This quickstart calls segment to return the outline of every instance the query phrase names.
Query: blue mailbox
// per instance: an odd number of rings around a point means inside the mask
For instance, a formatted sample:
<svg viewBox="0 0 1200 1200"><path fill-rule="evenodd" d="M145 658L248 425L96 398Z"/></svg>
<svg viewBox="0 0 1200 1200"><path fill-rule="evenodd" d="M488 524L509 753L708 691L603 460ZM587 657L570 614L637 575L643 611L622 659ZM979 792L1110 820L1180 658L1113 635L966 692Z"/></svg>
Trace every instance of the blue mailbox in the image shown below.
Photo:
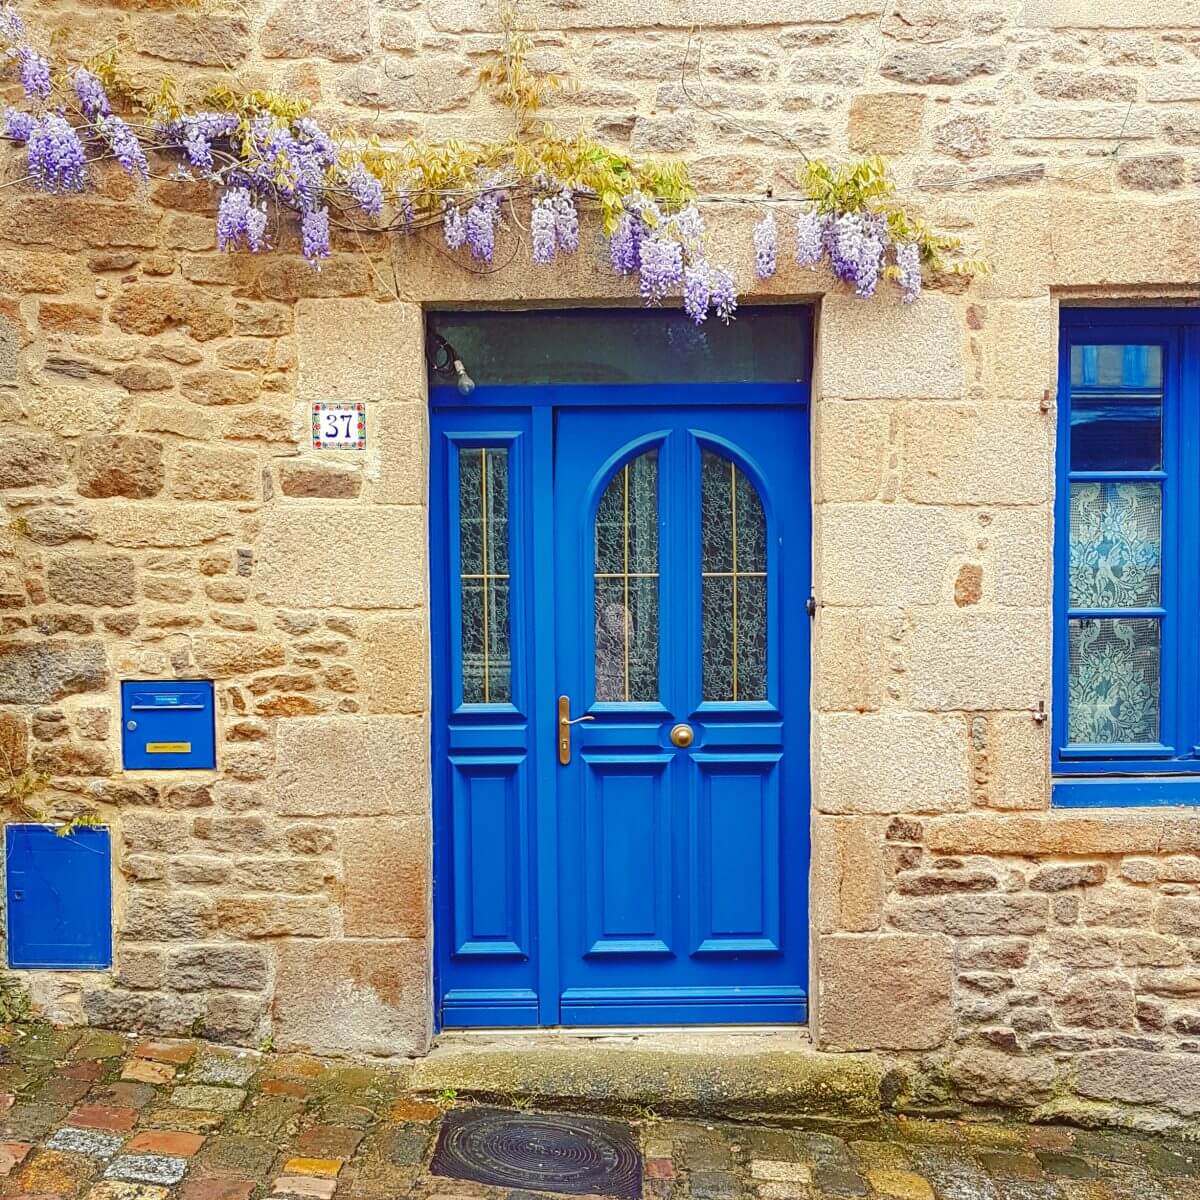
<svg viewBox="0 0 1200 1200"><path fill-rule="evenodd" d="M63 837L52 827L33 824L11 824L5 827L5 860L7 915L8 965L13 968L102 969L112 964L111 913L111 857L109 829L98 827L80 827Z"/></svg>
<svg viewBox="0 0 1200 1200"><path fill-rule="evenodd" d="M122 681L122 723L123 765L126 770L164 769L210 769L215 767L215 713L213 685L211 681Z"/></svg>

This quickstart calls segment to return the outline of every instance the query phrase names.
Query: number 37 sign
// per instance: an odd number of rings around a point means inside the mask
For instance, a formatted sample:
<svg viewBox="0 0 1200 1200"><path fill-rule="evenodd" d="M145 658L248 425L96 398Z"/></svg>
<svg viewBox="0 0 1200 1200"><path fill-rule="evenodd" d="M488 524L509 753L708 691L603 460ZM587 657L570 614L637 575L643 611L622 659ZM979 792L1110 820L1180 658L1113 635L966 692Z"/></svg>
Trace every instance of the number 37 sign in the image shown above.
<svg viewBox="0 0 1200 1200"><path fill-rule="evenodd" d="M366 412L365 403L329 403L319 402L312 404L311 422L312 436L313 449L366 449Z"/></svg>

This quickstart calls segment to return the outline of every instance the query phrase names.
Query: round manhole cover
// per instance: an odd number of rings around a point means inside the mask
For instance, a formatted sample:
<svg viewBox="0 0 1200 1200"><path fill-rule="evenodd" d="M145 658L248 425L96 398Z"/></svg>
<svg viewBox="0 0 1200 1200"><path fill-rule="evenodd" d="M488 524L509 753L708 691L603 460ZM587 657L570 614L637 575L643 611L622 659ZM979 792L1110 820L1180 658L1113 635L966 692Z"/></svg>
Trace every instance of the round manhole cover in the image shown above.
<svg viewBox="0 0 1200 1200"><path fill-rule="evenodd" d="M431 1166L431 1173L496 1186L574 1194L605 1195L637 1200L641 1193L641 1160L630 1130L616 1122L566 1115L545 1115L490 1109L451 1110L444 1120Z"/></svg>

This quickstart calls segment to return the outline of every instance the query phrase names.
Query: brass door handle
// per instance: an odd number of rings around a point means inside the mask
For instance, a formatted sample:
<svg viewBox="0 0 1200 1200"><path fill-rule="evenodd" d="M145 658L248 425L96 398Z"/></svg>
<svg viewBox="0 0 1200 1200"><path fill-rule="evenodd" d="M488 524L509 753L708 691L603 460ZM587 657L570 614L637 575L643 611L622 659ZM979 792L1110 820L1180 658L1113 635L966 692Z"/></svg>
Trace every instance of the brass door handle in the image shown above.
<svg viewBox="0 0 1200 1200"><path fill-rule="evenodd" d="M675 747L684 748L691 746L694 740L694 732L691 726L686 723L678 723L670 731L670 740Z"/></svg>
<svg viewBox="0 0 1200 1200"><path fill-rule="evenodd" d="M569 765L571 760L571 740L570 727L577 723L593 721L594 717L590 715L585 715L572 719L570 715L570 700L568 696L563 695L558 698L557 711L558 759L560 764L564 766Z"/></svg>

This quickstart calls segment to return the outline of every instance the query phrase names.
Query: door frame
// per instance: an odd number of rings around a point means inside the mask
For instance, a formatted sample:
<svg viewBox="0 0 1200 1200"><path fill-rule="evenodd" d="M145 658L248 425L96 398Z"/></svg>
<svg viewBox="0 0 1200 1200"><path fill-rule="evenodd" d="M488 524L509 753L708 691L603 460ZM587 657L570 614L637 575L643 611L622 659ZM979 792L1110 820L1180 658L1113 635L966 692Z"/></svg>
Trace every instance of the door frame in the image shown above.
<svg viewBox="0 0 1200 1200"><path fill-rule="evenodd" d="M457 589L452 586L451 549L458 544L449 527L452 519L448 466L451 446L461 441L502 443L507 435L496 426L471 432L439 432L438 414L464 415L477 410L519 410L528 416L528 432L520 434L528 472L527 510L529 627L537 632L523 648L530 661L527 678L530 698L556 696L553 504L533 504L535 496L554 496L554 416L556 408L622 406L669 408L718 404L724 407L788 407L804 411L806 462L795 493L812 576L812 471L811 382L781 383L547 384L478 386L465 398L454 386L430 386L429 562L430 568L432 862L433 1014L435 1033L443 1028L443 979L449 954L447 933L452 927L449 769L455 634L461 620ZM536 1001L525 992L490 993L474 1012L470 996L455 1001L455 1028L558 1027L560 1000L558 930L558 829L554 805L542 805L534 828L536 901L531 907L530 947L535 959ZM556 779L556 731L551 703L529 704L530 797L552 794ZM807 908L811 973L811 902ZM811 806L811 760L806 772ZM520 639L512 636L514 662ZM811 656L807 694L811 695ZM802 752L811 755L807 738ZM517 491L510 486L510 504ZM552 953L539 952L544 943Z"/></svg>

